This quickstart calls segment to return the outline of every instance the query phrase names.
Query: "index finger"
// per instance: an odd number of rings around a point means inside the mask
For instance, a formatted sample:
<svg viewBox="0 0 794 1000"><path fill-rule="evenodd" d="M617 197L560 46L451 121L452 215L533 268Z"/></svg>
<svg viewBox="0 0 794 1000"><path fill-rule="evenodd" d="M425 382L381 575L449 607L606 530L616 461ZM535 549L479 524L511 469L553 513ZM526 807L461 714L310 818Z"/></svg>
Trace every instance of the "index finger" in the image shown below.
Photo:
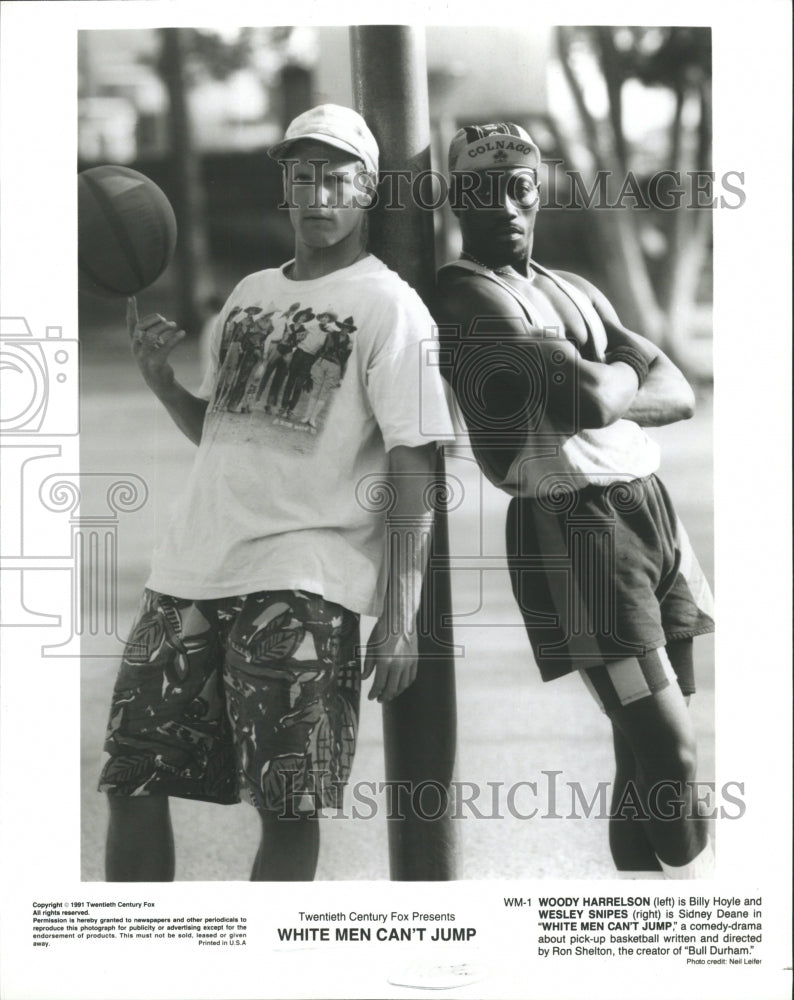
<svg viewBox="0 0 794 1000"><path fill-rule="evenodd" d="M134 295L127 298L126 313L126 323L129 336L132 337L139 319L138 314L136 297Z"/></svg>

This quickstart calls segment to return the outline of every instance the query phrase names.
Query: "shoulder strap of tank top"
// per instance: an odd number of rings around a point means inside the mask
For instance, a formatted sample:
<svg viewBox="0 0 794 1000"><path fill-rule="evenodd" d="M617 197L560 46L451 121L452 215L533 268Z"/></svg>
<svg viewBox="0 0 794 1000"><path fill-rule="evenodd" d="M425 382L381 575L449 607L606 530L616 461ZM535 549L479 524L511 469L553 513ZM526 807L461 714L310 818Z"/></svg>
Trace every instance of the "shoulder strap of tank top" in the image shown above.
<svg viewBox="0 0 794 1000"><path fill-rule="evenodd" d="M538 272L554 283L571 301L581 316L588 333L588 343L590 344L597 360L603 361L606 344L606 336L599 337L598 333L603 333L603 325L596 313L593 304L584 293L570 282L562 278L532 260L531 266ZM593 319L598 323L599 329L594 325Z"/></svg>
<svg viewBox="0 0 794 1000"><path fill-rule="evenodd" d="M538 326L537 320L533 315L528 304L518 291L491 270L469 260L461 259L442 266L439 271L456 268L473 272L495 283L512 296L521 309L531 326Z"/></svg>
<svg viewBox="0 0 794 1000"><path fill-rule="evenodd" d="M582 317L588 333L588 343L596 360L603 360L605 341L600 345L592 320L594 308L587 297L576 287L535 262L531 259L530 264L533 269L553 282L572 302ZM539 325L534 318L525 300L518 291L491 270L466 259L460 259L442 266L438 271L454 268L471 271L492 281L509 293L521 308L531 325L535 326Z"/></svg>

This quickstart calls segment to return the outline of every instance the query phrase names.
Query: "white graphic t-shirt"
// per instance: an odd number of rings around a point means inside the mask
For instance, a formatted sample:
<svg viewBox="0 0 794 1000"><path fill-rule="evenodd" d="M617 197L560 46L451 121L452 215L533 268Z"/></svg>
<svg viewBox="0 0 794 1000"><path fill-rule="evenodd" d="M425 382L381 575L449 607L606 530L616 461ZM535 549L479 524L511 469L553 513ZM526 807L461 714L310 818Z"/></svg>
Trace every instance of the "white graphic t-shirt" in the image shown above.
<svg viewBox="0 0 794 1000"><path fill-rule="evenodd" d="M362 614L379 615L382 603L384 542L383 482L390 448L453 440L454 435L439 369L432 361L433 320L415 291L372 254L350 266L313 280L288 280L282 267L251 274L237 285L218 318L211 344L211 362L198 394L209 401L197 456L164 538L156 550L148 588L176 596L199 599L232 596L268 589L305 589Z"/></svg>

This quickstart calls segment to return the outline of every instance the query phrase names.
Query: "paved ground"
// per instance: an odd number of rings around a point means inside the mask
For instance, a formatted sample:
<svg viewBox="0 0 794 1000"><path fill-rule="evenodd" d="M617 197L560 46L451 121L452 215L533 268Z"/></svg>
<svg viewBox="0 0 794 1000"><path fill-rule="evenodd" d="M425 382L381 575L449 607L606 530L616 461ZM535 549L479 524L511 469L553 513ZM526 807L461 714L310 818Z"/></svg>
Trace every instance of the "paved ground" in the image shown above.
<svg viewBox="0 0 794 1000"><path fill-rule="evenodd" d="M565 816L571 811L570 783L579 782L590 798L611 773L610 729L577 678L567 677L546 686L540 682L510 591L507 574L500 569L479 576L470 572L453 574L453 602L459 621L455 639L466 648L457 670L459 725L458 780L477 783L483 790L476 803L487 818L477 818L468 806L458 822L465 878L615 877L606 843L606 822L599 819L542 818L547 809L548 771L557 771L557 812ZM83 352L81 464L83 471L135 473L146 481L150 499L139 512L122 515L119 528L118 567L119 635L125 635L147 572L150 553L191 457L192 449L141 385L118 332L119 348L104 352L101 361L91 349ZM257 818L250 808L174 802L178 847L178 880L246 880L257 837ZM710 399L704 398L693 421L656 432L664 450L663 474L710 579L713 561ZM107 645L85 659L82 673L83 879L101 880L105 799L94 790L107 705L117 663ZM318 879L388 879L385 821L335 818L325 821ZM469 552L482 538L482 552L496 556L503 551L502 524L507 498L486 485L479 504L479 479L469 461L451 457L447 470L461 479L467 500L450 518L452 553ZM697 643L700 692L692 704L699 736L701 779L714 778L713 643L709 636ZM383 780L380 709L365 700L353 781ZM506 790L524 780L538 783L537 798L524 786L515 793L514 813L539 808L538 816L528 820L509 814ZM197 384L196 352L186 345L176 362L187 383ZM489 782L502 782L497 811L502 818L489 818L493 811Z"/></svg>

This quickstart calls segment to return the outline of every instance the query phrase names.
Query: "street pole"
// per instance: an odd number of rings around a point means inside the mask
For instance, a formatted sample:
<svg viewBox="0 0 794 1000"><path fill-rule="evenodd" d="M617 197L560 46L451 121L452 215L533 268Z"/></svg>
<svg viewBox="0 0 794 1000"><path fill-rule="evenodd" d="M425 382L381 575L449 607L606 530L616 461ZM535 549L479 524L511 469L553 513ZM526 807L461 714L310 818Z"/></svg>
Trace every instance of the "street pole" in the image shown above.
<svg viewBox="0 0 794 1000"><path fill-rule="evenodd" d="M456 748L455 682L452 643L448 532L445 510L436 508L432 541L419 618L419 666L416 682L383 710L386 777L393 791L388 822L390 870L392 880L447 880L457 877L457 854L451 810ZM435 266L432 212L413 198L411 180L430 168L430 136L424 32L416 27L375 25L351 27L351 60L355 103L379 143L381 172L407 171L407 181L381 186L382 197L370 217L370 249L414 288L429 304L434 282ZM443 482L444 465L440 455L438 470ZM385 207L399 199L400 207Z"/></svg>

